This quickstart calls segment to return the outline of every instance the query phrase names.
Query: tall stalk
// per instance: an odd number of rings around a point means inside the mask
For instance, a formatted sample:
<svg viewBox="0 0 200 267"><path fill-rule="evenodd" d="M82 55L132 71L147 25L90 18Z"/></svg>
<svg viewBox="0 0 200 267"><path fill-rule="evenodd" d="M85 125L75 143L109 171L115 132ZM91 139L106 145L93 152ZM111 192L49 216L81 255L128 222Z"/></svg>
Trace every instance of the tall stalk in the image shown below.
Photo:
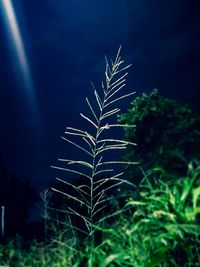
<svg viewBox="0 0 200 267"><path fill-rule="evenodd" d="M76 192L75 195L65 190L61 190L57 188L51 188L55 191L63 195L85 209L87 213L82 213L69 206L68 209L69 214L75 215L83 220L87 230L85 231L80 228L79 230L89 235L93 241L94 236L93 235L95 230L94 225L97 225L102 222L103 218L98 219L100 213L105 209L106 205L109 200L106 196L106 192L123 183L129 183L127 180L123 179L123 172L117 172L113 169L115 165L128 164L136 164L136 162L128 162L116 160L105 160L105 154L111 151L123 150L126 149L127 144L134 145L136 144L115 138L104 138L104 133L113 129L121 127L134 127L132 126L115 123L111 123L113 117L119 113L120 109L119 107L112 107L121 100L134 94L136 92L132 92L127 94L120 94L125 85L127 73L127 70L131 65L123 66L124 61L122 60L120 55L121 47L120 47L114 61L105 58L106 63L105 74L105 80L101 85L101 92L97 91L93 84L94 94L94 98L93 102L86 98L86 102L90 112L89 116L80 113L80 115L92 128L88 131L77 128L67 127L65 133L66 136L70 136L73 138L63 137L61 138L77 148L81 152L83 152L83 156L80 160L74 159L65 159L61 158L58 160L68 166L60 167L53 166L53 168L82 176L86 179L77 186L72 183L62 178L57 177L57 180L63 184L63 189L65 185ZM112 184L108 183L112 181Z"/></svg>

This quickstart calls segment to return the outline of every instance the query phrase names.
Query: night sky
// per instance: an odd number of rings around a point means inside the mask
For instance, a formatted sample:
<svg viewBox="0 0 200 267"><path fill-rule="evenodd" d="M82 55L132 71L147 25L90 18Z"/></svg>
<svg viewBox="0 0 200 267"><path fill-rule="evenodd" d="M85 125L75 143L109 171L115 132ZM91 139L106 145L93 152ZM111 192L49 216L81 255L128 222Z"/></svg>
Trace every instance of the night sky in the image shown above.
<svg viewBox="0 0 200 267"><path fill-rule="evenodd" d="M176 99L181 102L190 104L196 111L200 111L199 104L199 92L200 88L199 75L200 51L200 21L198 1L188 0L78 0L13 0L14 8L19 25L30 69L36 101L32 101L24 85L19 64L13 50L13 46L8 36L2 6L0 12L0 154L4 161L8 171L16 173L21 178L28 179L40 189L48 186L48 182L55 180L55 171L48 166L57 164L57 157L68 157L73 153L70 146L59 138L64 132L66 126L81 127L82 121L78 114L85 110L85 97L90 96L93 92L90 81L92 81L98 86L103 78L104 68L104 55L111 57L115 55L120 43L123 47L122 55L128 64L132 63L133 67L129 70L126 92L136 91L138 96L156 87L161 95Z"/></svg>

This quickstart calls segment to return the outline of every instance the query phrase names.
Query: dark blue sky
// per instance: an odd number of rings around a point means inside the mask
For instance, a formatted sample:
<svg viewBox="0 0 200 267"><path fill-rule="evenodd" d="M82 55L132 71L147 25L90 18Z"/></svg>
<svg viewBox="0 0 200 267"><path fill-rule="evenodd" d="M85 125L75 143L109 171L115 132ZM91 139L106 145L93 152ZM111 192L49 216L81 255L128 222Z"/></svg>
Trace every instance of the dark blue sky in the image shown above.
<svg viewBox="0 0 200 267"><path fill-rule="evenodd" d="M22 35L39 105L39 112L35 117L36 123L32 121L29 110L30 108L26 98L18 66L7 37L6 29L1 10L0 17L0 153L4 159L9 172L16 172L18 176L29 179L35 184L46 188L48 180L54 180L55 173L48 166L55 164L58 157L72 154L69 146L60 139L66 126L76 126L82 123L78 116L85 108L84 98L92 94L91 80L98 84L103 77L104 67L104 54L113 57L121 43L123 47L122 54L127 63L132 63L134 67L130 70L127 85L126 92L137 91L137 96L156 87L162 95L190 104L198 111L200 86L199 79L200 47L200 19L198 10L198 1L175 0L171 1L164 0L35 0L13 0Z"/></svg>

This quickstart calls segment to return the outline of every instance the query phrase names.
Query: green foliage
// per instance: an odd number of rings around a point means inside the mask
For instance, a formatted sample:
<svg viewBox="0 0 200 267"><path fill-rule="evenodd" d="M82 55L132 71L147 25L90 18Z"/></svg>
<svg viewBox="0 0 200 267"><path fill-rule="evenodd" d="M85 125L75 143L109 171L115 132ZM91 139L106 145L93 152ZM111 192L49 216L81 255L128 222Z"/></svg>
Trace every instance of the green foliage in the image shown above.
<svg viewBox="0 0 200 267"><path fill-rule="evenodd" d="M96 253L96 257L94 262L94 266L123 266L146 267L159 267L200 266L200 227L199 223L200 213L200 164L196 167L190 166L188 176L171 183L163 182L161 180L151 181L152 177L148 177L143 183L138 199L132 198L128 199L123 213L115 225L106 229L101 229L105 234L103 242L95 249Z"/></svg>
<svg viewBox="0 0 200 267"><path fill-rule="evenodd" d="M172 100L162 97L158 93L155 89L148 95L144 93L141 97L135 98L131 104L131 108L124 114L120 115L119 120L121 123L125 123L137 126L134 128L125 128L125 139L131 142L133 140L137 143L137 147L132 147L128 146L125 157L125 160L129 161L134 160L139 161L143 170L147 170L156 167L161 167L172 176L178 177L185 173L188 162L195 158L200 159L200 118L192 112L190 108L186 105L179 104ZM135 170L131 170L132 176Z"/></svg>
<svg viewBox="0 0 200 267"><path fill-rule="evenodd" d="M17 238L8 242L5 246L0 246L0 266L5 267L61 267L65 267L78 266L77 262L78 262L76 246L75 240L70 239L68 240L64 239L61 235L57 236L56 240L52 240L48 245L43 243L35 242L37 241L32 241L28 248L24 246L23 241Z"/></svg>
<svg viewBox="0 0 200 267"><path fill-rule="evenodd" d="M35 266L40 267L69 267L74 266L111 267L122 266L126 267L130 266L139 267L177 267L200 266L200 164L192 163L188 165L188 172L186 176L170 182L163 182L161 171L159 181L154 170L145 177L140 185L139 190L138 198L133 197L127 198L126 204L123 209L116 211L117 221L113 224L102 227L94 225L95 229L102 233L103 239L98 245L91 244L91 242L86 242L84 247L80 250L76 239L72 237L67 239L64 233L58 235L47 244L43 243L32 242L29 248L24 249L21 240L12 241L3 246L0 246L0 265L12 267L18 266L23 267Z"/></svg>

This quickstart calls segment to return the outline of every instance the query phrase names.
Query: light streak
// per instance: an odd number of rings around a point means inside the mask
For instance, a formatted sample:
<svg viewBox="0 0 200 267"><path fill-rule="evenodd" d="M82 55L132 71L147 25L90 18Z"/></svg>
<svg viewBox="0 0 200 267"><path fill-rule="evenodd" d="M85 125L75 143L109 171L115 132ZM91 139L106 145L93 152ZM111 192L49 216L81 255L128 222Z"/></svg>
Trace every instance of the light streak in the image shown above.
<svg viewBox="0 0 200 267"><path fill-rule="evenodd" d="M13 45L14 51L17 57L23 79L24 87L23 85L25 92L27 102L28 100L29 107L31 110L32 119L34 119L35 120L38 115L38 105L35 93L35 90L32 79L28 62L22 38L17 20L11 0L0 0L0 3L2 3L3 11L10 39L11 44Z"/></svg>
<svg viewBox="0 0 200 267"><path fill-rule="evenodd" d="M5 208L3 205L1 208L1 231L2 241L4 239L4 235L5 227L4 222L5 224L5 217L4 219L5 215Z"/></svg>

